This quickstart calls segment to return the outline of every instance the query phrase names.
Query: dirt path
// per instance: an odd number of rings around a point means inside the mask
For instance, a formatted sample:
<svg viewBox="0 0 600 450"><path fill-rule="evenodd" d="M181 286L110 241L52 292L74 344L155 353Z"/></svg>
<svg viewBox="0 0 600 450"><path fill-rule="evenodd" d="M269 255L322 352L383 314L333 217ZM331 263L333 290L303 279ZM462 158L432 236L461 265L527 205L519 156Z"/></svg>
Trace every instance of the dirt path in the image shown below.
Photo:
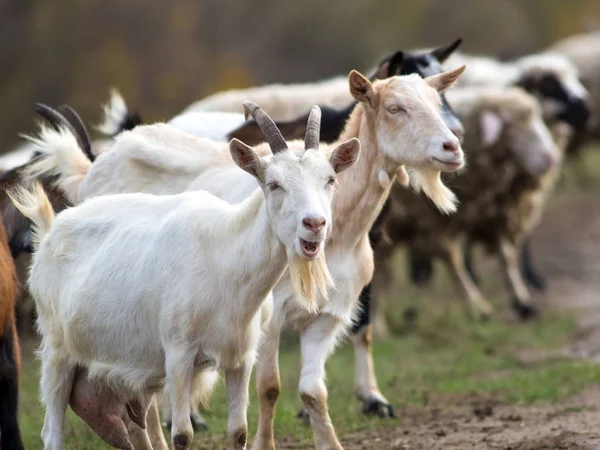
<svg viewBox="0 0 600 450"><path fill-rule="evenodd" d="M345 437L343 442L345 450L374 449L432 450L445 449L553 450L557 449L580 450L600 449L600 384L588 389L582 394L560 405L531 407L499 405L491 399L473 398L454 399L447 408L424 411L403 410L401 425L395 429L374 431ZM572 195L558 195L551 204L540 228L536 231L533 242L534 253L537 264L550 281L548 292L536 295L543 309L568 307L576 310L580 329L571 345L562 351L575 356L600 360L600 192Z"/></svg>

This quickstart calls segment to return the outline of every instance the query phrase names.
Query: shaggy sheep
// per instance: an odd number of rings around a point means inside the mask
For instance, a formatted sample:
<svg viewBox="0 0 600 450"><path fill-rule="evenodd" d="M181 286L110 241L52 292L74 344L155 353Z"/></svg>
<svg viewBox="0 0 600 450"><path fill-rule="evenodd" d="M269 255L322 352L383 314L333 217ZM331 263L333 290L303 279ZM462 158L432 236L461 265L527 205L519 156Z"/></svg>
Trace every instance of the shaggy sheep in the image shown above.
<svg viewBox="0 0 600 450"><path fill-rule="evenodd" d="M463 242L480 243L500 256L513 298L512 306L522 318L528 318L536 312L518 269L518 250L524 239L539 220L541 209L538 204L543 200L546 191L559 171L561 155L548 129L542 119L540 108L534 98L518 88L490 87L456 89L448 94L448 98L466 128L464 146L469 149L469 170L450 182L461 204L456 214L449 216L441 215L423 198L401 189L393 189L390 219L384 229L394 244L406 243L410 248L413 264L426 265L417 272L419 278L414 281L423 282L430 273L431 257L442 257L448 262L464 290L471 310L476 316L487 316L493 312L492 306L485 300L466 270L463 255ZM390 253L387 248L380 256L384 260Z"/></svg>

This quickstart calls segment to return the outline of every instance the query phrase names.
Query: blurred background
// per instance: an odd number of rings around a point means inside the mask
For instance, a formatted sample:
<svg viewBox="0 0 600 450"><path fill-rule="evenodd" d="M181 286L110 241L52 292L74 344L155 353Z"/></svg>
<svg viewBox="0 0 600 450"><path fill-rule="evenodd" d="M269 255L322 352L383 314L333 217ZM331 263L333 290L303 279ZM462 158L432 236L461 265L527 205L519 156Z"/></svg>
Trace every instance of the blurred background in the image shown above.
<svg viewBox="0 0 600 450"><path fill-rule="evenodd" d="M37 101L53 104L67 102L80 112L87 123L98 123L101 103L107 100L110 86L119 88L129 105L140 108L146 121L170 118L192 102L218 90L274 82L310 81L347 72L351 69L368 70L390 51L442 45L460 37L464 39L460 51L511 57L543 48L570 34L580 33L600 21L600 0L422 0L418 1L354 0L333 1L307 0L296 2L269 0L230 2L211 0L144 0L136 1L100 0L0 0L0 97L3 101L0 124L0 142L4 152L18 142L18 133L33 129L32 104Z"/></svg>

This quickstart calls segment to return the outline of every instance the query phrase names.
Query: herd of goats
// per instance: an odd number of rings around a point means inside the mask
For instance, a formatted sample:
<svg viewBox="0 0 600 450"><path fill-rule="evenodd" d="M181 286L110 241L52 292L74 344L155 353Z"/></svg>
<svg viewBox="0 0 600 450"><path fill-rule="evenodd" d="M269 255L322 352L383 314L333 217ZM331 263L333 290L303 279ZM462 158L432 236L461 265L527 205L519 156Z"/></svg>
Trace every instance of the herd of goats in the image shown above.
<svg viewBox="0 0 600 450"><path fill-rule="evenodd" d="M513 310L522 320L534 318L538 312L529 288L544 289L544 278L533 265L527 240L539 222L566 155L577 156L586 140L600 136L594 112L600 111L600 32L570 37L541 52L508 62L457 53L460 40L433 50L399 51L385 58L367 78L357 71L315 83L266 86L218 93L197 102L168 122L145 125L115 91L104 109L103 137L92 141L84 123L72 107L36 104L36 112L44 119L36 136L2 160L0 259L0 447L4 450L23 450L17 417L20 354L15 315L19 285L14 259L29 254L30 266L23 288L34 299L41 365L41 400L45 409L42 437L44 450L63 450L67 405L107 443L117 449L168 450L161 424L170 424L172 449L185 450L192 444L193 430L204 425L198 406L206 402L221 369L225 375L229 413L227 431L230 449L246 449L250 373L256 364L259 417L253 449L275 449L273 424L280 387L278 353L281 332L287 325L301 333L301 368L299 386L303 417L311 423L317 449L342 449L328 413L324 363L347 331L355 348L355 393L366 414L393 417L394 409L378 387L371 353L373 304L371 282L375 265L385 267L398 244L407 245L411 281L421 285L431 278L435 257L446 261L464 290L468 312L478 319L494 317L494 310L479 289L471 260L473 246L481 244L500 259L509 287Z"/></svg>

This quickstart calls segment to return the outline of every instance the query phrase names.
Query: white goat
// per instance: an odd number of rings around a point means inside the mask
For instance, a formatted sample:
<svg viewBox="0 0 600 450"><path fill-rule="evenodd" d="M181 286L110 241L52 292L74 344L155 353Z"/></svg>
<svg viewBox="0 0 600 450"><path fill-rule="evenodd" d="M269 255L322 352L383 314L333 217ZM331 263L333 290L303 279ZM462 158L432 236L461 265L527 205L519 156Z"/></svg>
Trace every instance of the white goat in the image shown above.
<svg viewBox="0 0 600 450"><path fill-rule="evenodd" d="M329 160L318 149L320 111L316 106L310 117L305 149L292 152L272 121L255 105L249 102L244 105L261 125L274 156L262 158L240 141L232 140L229 147L234 163L255 178L258 186L243 202L233 206L202 190L164 197L145 194L125 194L93 198L55 217L51 206L39 184L33 194L22 191L13 202L33 222L38 244L28 281L38 309L38 327L41 333L42 400L47 410L42 434L45 449L62 449L64 418L77 368L86 368L90 379L102 380L104 387L119 395L122 401L139 405L142 426L150 398L165 382L173 412L172 441L175 450L187 449L193 436L189 413L189 398L192 381L213 370L224 369L228 391L229 420L228 431L231 448L246 448L248 384L264 318L260 309L290 262L295 281L292 285L299 309L311 314L317 309L316 294L325 295L330 281L323 252L324 243L331 227L331 202L337 174L355 163L361 146L354 138L335 148ZM44 131L41 139L55 133L57 139L74 139L68 132ZM204 392L210 391L210 386L202 385Z"/></svg>
<svg viewBox="0 0 600 450"><path fill-rule="evenodd" d="M465 69L460 68L423 79L416 75L394 77L372 83L354 70L349 75L350 92L358 102L340 139L360 138L362 155L352 176L343 173L339 178L342 191L334 199L333 227L335 234L326 251L327 261L337 288L328 303L323 298L319 299L320 314L311 317L295 305L290 277L284 276L274 290L274 314L259 354L257 377L260 405L259 427L254 444L255 449L274 448L273 426L274 408L279 391L277 355L281 329L286 322L301 331L302 370L300 377L300 392L311 419L317 448L341 449L327 411L327 393L324 381L326 360L352 320L354 306L362 287L370 281L373 271L373 256L368 237L368 232L387 197L397 173L404 175L403 164L413 169L413 183L419 185L442 210L451 211L455 208L455 196L440 182L440 171L454 172L463 165L463 155L459 142L440 117L440 93L451 85ZM65 146L58 142L38 148L45 156L33 171L58 175L58 182L76 202L106 192L142 191L162 194L189 189L206 189L227 201L236 202L248 197L257 183L234 166L224 152L206 150L203 139L187 135L165 125L153 125L123 133L116 139L114 148L100 156L93 165L84 166L85 157L76 146ZM382 397L375 385L365 395Z"/></svg>

